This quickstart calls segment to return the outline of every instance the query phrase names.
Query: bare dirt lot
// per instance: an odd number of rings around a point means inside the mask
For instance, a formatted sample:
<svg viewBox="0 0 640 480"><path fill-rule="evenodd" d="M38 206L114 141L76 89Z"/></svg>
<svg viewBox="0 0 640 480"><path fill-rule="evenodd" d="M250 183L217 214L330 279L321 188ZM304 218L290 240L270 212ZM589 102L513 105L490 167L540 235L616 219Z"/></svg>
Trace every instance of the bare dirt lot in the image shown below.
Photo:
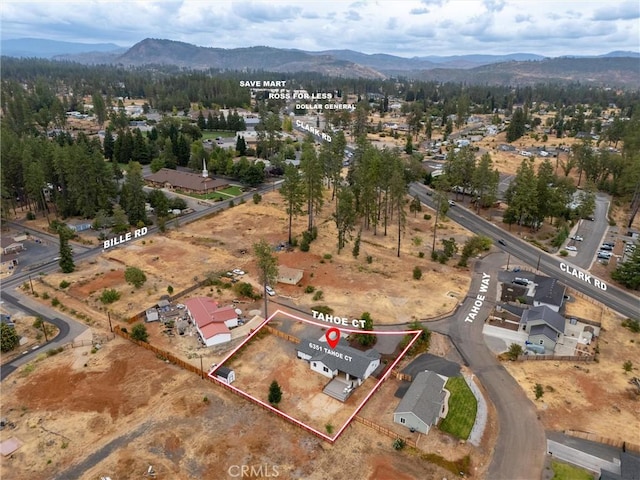
<svg viewBox="0 0 640 480"><path fill-rule="evenodd" d="M287 221L281 196L276 192L267 194L258 206L251 203L242 204L198 222L182 226L176 231L141 239L107 250L95 260L78 265L76 272L67 275L60 273L47 275L42 280L65 306L79 303L96 312L103 312L95 321L104 322L107 307L98 299L105 289L116 289L122 298L107 306L113 317L124 320L154 305L171 287L176 294L212 272L224 272L239 267L248 273L241 279L258 285L251 245L263 238L276 245L287 239ZM277 253L279 264L304 270L303 280L296 286L280 284L274 286L279 294L304 307L320 304L329 305L343 316L359 317L364 311L372 312L379 323L398 323L445 314L454 309L458 299L466 293L469 282L468 270L437 264L428 259L432 235L433 220L424 220L421 215L409 215L402 239L401 256L396 255L397 231L390 227L388 235L363 231L359 258L352 257L350 243L338 256L333 225L329 219L333 205L327 203L317 219L319 234L308 253L298 251ZM444 221L438 227L438 238L455 238L460 246L470 234L452 222ZM148 280L139 290L124 281L124 270L131 265L144 270ZM210 293L223 305L236 297L232 290L218 290ZM306 227L306 216L294 220L294 233L299 233ZM304 291L309 284L323 293L319 301ZM413 280L412 273L415 266L422 268L424 274L420 280ZM70 282L71 286L64 290L58 287L62 279ZM425 252L425 258L419 258L419 252ZM77 311L82 305L70 307Z"/></svg>
<svg viewBox="0 0 640 480"><path fill-rule="evenodd" d="M634 376L640 376L637 371L640 364L640 336L620 326L621 318L605 309L602 318L602 329L599 341L599 349L598 362L582 363L545 361L537 362L505 362L505 366L519 383L538 408L541 419L547 429L558 430L570 429L590 432L616 440L624 440L637 443L640 430L640 419L637 414L640 404L640 397L631 387L628 380ZM538 382L546 389L541 400L535 400L534 387ZM629 359L635 367L631 373L625 373L622 364Z"/></svg>
<svg viewBox="0 0 640 480"><path fill-rule="evenodd" d="M226 478L232 464L280 466L281 478L339 478L344 465L353 465L359 478L444 478L448 473L408 452L394 452L391 440L361 425L351 425L335 445L330 446L199 377L162 362L152 354L117 338L93 354L89 347L69 351L31 364L4 383L2 415L16 423L17 429L0 432L3 440L15 434L25 444L9 458L2 459L3 479L50 478L57 472L72 472L74 478L97 478L102 474L121 479L144 473L149 465L171 478ZM102 331L108 328L107 309L114 323L127 326L129 317L155 304L169 289L179 292L210 273L240 268L248 272L242 279L257 284L251 246L262 237L275 244L287 239L287 221L279 194L270 192L259 205L244 204L167 234L145 238L108 250L94 260L77 265L75 273L46 275L33 283L41 301L45 292L60 308ZM277 292L304 307L320 303L332 306L340 315L358 317L366 310L381 324L439 315L452 310L469 285L469 272L418 257L418 252L427 250L433 222L409 215L400 258L396 256L397 233L390 229L388 236L363 232L360 256L354 259L349 245L338 257L330 221L331 205L327 204L318 218L319 234L308 253L278 252L280 264L305 270L300 286L276 285ZM157 324L148 325L152 339L198 363L200 354L191 337L164 338ZM124 269L135 265L145 271L148 281L138 290L124 282ZM237 297L231 290L209 287L198 290L192 295L210 295L224 305ZM463 242L469 234L449 221L440 226L438 235ZM105 289L117 289L122 298L107 306L98 299ZM315 420L320 431L326 427L326 404L319 402L315 411L323 414ZM324 293L318 302L303 290L309 284ZM294 221L294 233L305 229L305 216ZM423 267L423 279L411 280L415 265ZM66 470L90 457L80 470ZM240 304L247 310L260 304ZM286 376L280 379L290 389ZM60 287L63 280L71 285Z"/></svg>
<svg viewBox="0 0 640 480"><path fill-rule="evenodd" d="M247 465L279 472L279 478L325 479L342 477L346 465L350 465L350 476L369 480L444 478L448 473L408 452L397 452L392 449L391 440L361 425L352 425L337 443L332 446L288 424L209 382L162 361L149 352L116 337L95 353L90 353L89 347L70 350L36 363L27 373L18 373L3 384L2 415L16 424L16 428L0 431L0 440L15 436L25 444L14 453L1 459L2 478L10 480L64 478L95 479L107 475L114 479L141 477L151 464L159 478L184 479L216 479L233 478L236 466Z"/></svg>

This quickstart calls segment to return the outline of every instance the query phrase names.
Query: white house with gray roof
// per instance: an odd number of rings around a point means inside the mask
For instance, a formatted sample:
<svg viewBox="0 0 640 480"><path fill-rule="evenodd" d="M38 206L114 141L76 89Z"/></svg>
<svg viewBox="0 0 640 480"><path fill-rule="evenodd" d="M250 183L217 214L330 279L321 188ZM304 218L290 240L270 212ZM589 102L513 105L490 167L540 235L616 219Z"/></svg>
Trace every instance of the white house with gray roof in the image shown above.
<svg viewBox="0 0 640 480"><path fill-rule="evenodd" d="M437 424L440 418L447 417L449 392L444 388L447 378L432 371L422 371L416 376L394 412L394 422L402 425L413 431L427 434L432 426Z"/></svg>
<svg viewBox="0 0 640 480"><path fill-rule="evenodd" d="M379 366L381 357L380 353L373 349L361 351L349 346L347 342L342 340L332 349L326 342L309 338L301 340L297 347L297 357L308 361L312 370L331 379L338 376L347 385L353 388L362 384Z"/></svg>
<svg viewBox="0 0 640 480"><path fill-rule="evenodd" d="M565 327L565 319L558 313L546 305L533 307L524 311L520 321L521 329L527 332L529 335L528 341L534 344L543 345L546 351L553 352L557 343L561 342L564 335Z"/></svg>

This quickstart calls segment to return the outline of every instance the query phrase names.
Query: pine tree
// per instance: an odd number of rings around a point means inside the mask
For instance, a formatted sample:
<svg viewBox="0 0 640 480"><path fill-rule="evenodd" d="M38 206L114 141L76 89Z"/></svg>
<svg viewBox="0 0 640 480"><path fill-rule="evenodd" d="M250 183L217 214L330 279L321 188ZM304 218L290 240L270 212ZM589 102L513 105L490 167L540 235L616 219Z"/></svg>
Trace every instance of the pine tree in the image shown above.
<svg viewBox="0 0 640 480"><path fill-rule="evenodd" d="M59 265L63 273L70 273L74 271L75 267L72 250L69 244L69 240L73 237L74 232L65 226L61 226L58 228L59 242L60 247L59 254L60 257L59 261Z"/></svg>
<svg viewBox="0 0 640 480"><path fill-rule="evenodd" d="M269 388L268 400L271 405L277 406L280 402L282 398L282 391L277 381L273 380Z"/></svg>
<svg viewBox="0 0 640 480"><path fill-rule="evenodd" d="M265 311L265 319L267 316L267 301L266 286L275 283L278 275L278 261L273 252L270 244L265 240L263 239L253 245L253 249L257 264L259 280L263 288L264 303Z"/></svg>

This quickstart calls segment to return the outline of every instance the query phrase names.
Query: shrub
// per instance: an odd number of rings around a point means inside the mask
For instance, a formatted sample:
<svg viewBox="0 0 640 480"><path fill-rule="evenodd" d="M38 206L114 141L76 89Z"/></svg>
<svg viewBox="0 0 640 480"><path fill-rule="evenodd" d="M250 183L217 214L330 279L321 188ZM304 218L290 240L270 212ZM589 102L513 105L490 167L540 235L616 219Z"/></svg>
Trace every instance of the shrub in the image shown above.
<svg viewBox="0 0 640 480"><path fill-rule="evenodd" d="M332 434L334 430L334 426L330 423L327 423L325 426L325 428L328 434Z"/></svg>
<svg viewBox="0 0 640 480"><path fill-rule="evenodd" d="M300 243L300 250L303 252L307 252L310 250L310 246L308 241L303 237L302 241Z"/></svg>
<svg viewBox="0 0 640 480"><path fill-rule="evenodd" d="M406 446L406 442L402 439L400 438L396 438L398 439L395 439L392 445L395 450L401 450Z"/></svg>
<svg viewBox="0 0 640 480"><path fill-rule="evenodd" d="M46 292L43 292L42 297L45 301L46 300L50 298L49 294L45 291Z"/></svg>
<svg viewBox="0 0 640 480"><path fill-rule="evenodd" d="M134 325L131 332L131 338L138 341L144 342L148 342L148 333L145 325L141 323L137 323L139 324Z"/></svg>
<svg viewBox="0 0 640 480"><path fill-rule="evenodd" d="M373 257L371 255L367 255L366 257L366 261L369 265L370 264L373 262Z"/></svg>
<svg viewBox="0 0 640 480"><path fill-rule="evenodd" d="M629 329L631 332L636 333L640 333L640 321L637 319L631 319L629 318L621 322L622 327Z"/></svg>
<svg viewBox="0 0 640 480"><path fill-rule="evenodd" d="M71 284L68 281L64 280L60 282L59 287L63 289L68 287Z"/></svg>
<svg viewBox="0 0 640 480"><path fill-rule="evenodd" d="M313 300L315 301L318 301L322 299L323 297L323 291L319 290L318 291L317 290L313 296Z"/></svg>
<svg viewBox="0 0 640 480"><path fill-rule="evenodd" d="M60 305L60 301L56 298L58 297L53 297L51 301L51 305L55 307L59 306ZM44 294L43 297L44 299Z"/></svg>
<svg viewBox="0 0 640 480"><path fill-rule="evenodd" d="M568 255L568 251L563 249L561 251L560 249L559 255L563 257L569 256Z"/></svg>
<svg viewBox="0 0 640 480"><path fill-rule="evenodd" d="M335 312L334 311L331 307L324 305L317 305L311 307L313 311L314 310L325 315L331 315Z"/></svg>
<svg viewBox="0 0 640 480"><path fill-rule="evenodd" d="M633 369L633 365L631 361L629 360L628 360L623 363L623 368L625 372L626 373L631 372Z"/></svg>
<svg viewBox="0 0 640 480"><path fill-rule="evenodd" d="M423 216L424 220L429 220L433 217L429 214L424 214Z"/></svg>
<svg viewBox="0 0 640 480"><path fill-rule="evenodd" d="M315 287L311 285L307 285L305 288L305 293L313 293L315 291Z"/></svg>
<svg viewBox="0 0 640 480"><path fill-rule="evenodd" d="M542 385L538 383L537 383L534 388L534 391L536 400L541 399L544 394L544 389Z"/></svg>
<svg viewBox="0 0 640 480"><path fill-rule="evenodd" d="M36 216L34 212L30 211L28 211L26 215L26 219L29 220L35 220L36 218Z"/></svg>
<svg viewBox="0 0 640 480"><path fill-rule="evenodd" d="M328 253L327 253L323 255L323 258L326 260L330 260L332 259L332 255Z"/></svg>
<svg viewBox="0 0 640 480"><path fill-rule="evenodd" d="M172 295L174 291L174 289L170 284L167 288L167 291L169 295Z"/></svg>
<svg viewBox="0 0 640 480"><path fill-rule="evenodd" d="M422 276L422 271L420 267L419 266L415 266L413 270L413 279L416 280L420 280Z"/></svg>
<svg viewBox="0 0 640 480"><path fill-rule="evenodd" d="M258 193L254 193L253 196L253 200L254 204L259 204L262 199L262 196Z"/></svg>
<svg viewBox="0 0 640 480"><path fill-rule="evenodd" d="M425 255L423 251L422 251L418 253L418 257L420 258L424 258L424 254Z"/></svg>
<svg viewBox="0 0 640 480"><path fill-rule="evenodd" d="M100 301L105 304L110 304L120 299L121 294L118 291L114 289L105 289L102 293L100 297Z"/></svg>
<svg viewBox="0 0 640 480"><path fill-rule="evenodd" d="M255 300L260 298L260 295L254 291L253 287L250 283L242 282L235 285L235 291L241 296Z"/></svg>
<svg viewBox="0 0 640 480"><path fill-rule="evenodd" d="M136 288L140 288L147 280L146 276L143 271L136 267L128 267L125 271L125 280Z"/></svg>
<svg viewBox="0 0 640 480"><path fill-rule="evenodd" d="M510 360L515 361L523 353L523 349L521 345L514 343L512 343L509 347L507 354L507 356Z"/></svg>

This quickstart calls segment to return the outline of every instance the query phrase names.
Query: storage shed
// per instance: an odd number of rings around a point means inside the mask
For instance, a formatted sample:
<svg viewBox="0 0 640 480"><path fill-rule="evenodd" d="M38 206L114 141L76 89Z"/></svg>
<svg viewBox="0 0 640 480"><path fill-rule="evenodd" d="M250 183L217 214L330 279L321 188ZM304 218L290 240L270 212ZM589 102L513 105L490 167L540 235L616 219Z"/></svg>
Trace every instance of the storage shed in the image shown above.
<svg viewBox="0 0 640 480"><path fill-rule="evenodd" d="M278 268L278 275L277 282L292 285L296 285L302 280L304 272L303 270L280 265Z"/></svg>

